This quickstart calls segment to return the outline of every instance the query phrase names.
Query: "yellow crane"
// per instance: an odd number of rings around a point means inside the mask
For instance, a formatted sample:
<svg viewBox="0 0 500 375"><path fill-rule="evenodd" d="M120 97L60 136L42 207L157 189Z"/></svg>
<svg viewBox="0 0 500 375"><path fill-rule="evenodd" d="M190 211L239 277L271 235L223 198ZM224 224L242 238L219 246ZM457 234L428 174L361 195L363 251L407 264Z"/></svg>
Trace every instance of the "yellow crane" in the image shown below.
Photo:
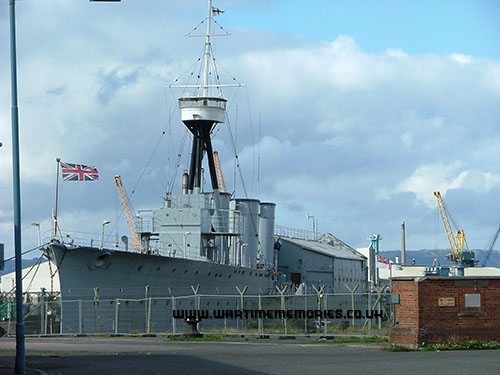
<svg viewBox="0 0 500 375"><path fill-rule="evenodd" d="M117 190L121 205L125 214L127 224L129 228L130 233L132 240L132 251L136 252L140 251L144 252L141 245L141 241L137 232L135 228L135 215L124 188L121 179L120 175L115 175L114 177Z"/></svg>
<svg viewBox="0 0 500 375"><path fill-rule="evenodd" d="M448 259L466 266L474 266L474 253L469 248L463 229L457 229L454 235L449 219L449 213L446 207L439 191L433 193L434 194L446 233L451 249L451 253L447 257Z"/></svg>

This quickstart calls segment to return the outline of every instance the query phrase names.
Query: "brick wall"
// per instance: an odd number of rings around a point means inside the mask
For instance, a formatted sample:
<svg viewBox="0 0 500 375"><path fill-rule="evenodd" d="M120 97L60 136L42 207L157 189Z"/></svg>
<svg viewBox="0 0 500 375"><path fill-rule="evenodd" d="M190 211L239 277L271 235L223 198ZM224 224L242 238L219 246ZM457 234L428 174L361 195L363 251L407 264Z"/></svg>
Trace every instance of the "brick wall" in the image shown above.
<svg viewBox="0 0 500 375"><path fill-rule="evenodd" d="M404 277L392 279L393 294L399 295L399 303L394 304L394 320L390 335L390 342L415 347L424 344L455 342L463 342L471 340L490 341L500 341L500 277L447 277L430 276L421 278L412 278ZM466 294L468 301L466 305Z"/></svg>

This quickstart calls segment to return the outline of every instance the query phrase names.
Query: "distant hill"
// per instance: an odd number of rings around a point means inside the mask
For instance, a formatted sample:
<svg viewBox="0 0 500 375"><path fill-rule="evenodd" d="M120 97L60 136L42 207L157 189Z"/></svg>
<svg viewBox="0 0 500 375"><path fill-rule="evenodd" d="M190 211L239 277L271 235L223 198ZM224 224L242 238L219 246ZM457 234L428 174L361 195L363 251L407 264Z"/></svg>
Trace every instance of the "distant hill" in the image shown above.
<svg viewBox="0 0 500 375"><path fill-rule="evenodd" d="M412 259L415 259L415 263L418 265L431 265L436 257L436 250L423 249L419 250L406 250L406 260L407 264L412 264ZM489 258L488 263L484 266L493 267L500 267L500 251L493 250ZM454 263L446 259L446 255L451 251L448 249L438 249L437 254L438 260L440 265L453 265ZM397 256L401 257L401 250L396 250L392 251L380 251L382 257L392 259L390 260L395 261L395 257ZM479 260L479 265L482 265L483 261L487 254L487 250L473 250L475 254L476 260Z"/></svg>

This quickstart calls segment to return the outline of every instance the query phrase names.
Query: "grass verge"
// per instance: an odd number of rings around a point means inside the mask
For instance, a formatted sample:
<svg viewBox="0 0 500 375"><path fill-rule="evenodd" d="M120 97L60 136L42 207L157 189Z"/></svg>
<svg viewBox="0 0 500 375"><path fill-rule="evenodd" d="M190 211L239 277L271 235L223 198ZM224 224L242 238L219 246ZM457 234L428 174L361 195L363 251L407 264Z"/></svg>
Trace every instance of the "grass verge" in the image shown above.
<svg viewBox="0 0 500 375"><path fill-rule="evenodd" d="M490 341L492 342L485 342L475 340L462 343L456 343L452 342L443 344L436 344L425 346L420 350L427 351L438 351L461 350L491 350L500 349L500 342Z"/></svg>

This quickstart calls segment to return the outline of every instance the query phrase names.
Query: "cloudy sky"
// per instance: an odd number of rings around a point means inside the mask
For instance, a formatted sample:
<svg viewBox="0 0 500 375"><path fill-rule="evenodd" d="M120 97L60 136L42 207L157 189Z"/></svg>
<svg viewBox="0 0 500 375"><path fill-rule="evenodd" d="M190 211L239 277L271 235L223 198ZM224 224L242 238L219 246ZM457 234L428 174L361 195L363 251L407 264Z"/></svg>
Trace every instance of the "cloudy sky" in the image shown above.
<svg viewBox="0 0 500 375"><path fill-rule="evenodd" d="M235 78L247 86L224 91L229 102L229 124L219 125L213 141L219 153L228 190L243 198L244 194L239 173L235 171L229 127L234 136L248 195L277 203L276 222L281 225L311 230L307 214L315 216L320 232L328 231L355 247L365 247L370 233L381 233L383 251L400 248L400 223L407 221L407 246L411 249L447 247L444 231L436 213L433 191L440 190L457 223L465 230L471 248L484 248L500 223L500 135L497 131L500 119L500 4L496 1L365 1L219 0L213 4L226 12L215 20L232 36L213 41L222 81ZM110 233L128 234L123 219L114 225L120 212L112 176L119 173L136 209L158 208L171 181L188 167L189 145L175 102L179 92L163 88L190 69L202 50L202 39L185 37L206 15L206 0L178 1L152 1L127 0L109 5L82 0L25 0L17 3L18 55L22 193L23 249L35 247L37 238L33 222L41 222L42 232L49 231L55 191L56 156L67 162L95 165L100 171L100 182L66 183L61 185L60 220L62 229L99 233L103 219L111 220ZM0 142L0 241L6 243L6 256L12 255L13 230L10 110L10 69L7 57L9 38L8 7L5 1L0 16L0 40L4 53L0 63ZM174 193L179 191L179 179L172 184ZM183 155L176 169L178 153Z"/></svg>

